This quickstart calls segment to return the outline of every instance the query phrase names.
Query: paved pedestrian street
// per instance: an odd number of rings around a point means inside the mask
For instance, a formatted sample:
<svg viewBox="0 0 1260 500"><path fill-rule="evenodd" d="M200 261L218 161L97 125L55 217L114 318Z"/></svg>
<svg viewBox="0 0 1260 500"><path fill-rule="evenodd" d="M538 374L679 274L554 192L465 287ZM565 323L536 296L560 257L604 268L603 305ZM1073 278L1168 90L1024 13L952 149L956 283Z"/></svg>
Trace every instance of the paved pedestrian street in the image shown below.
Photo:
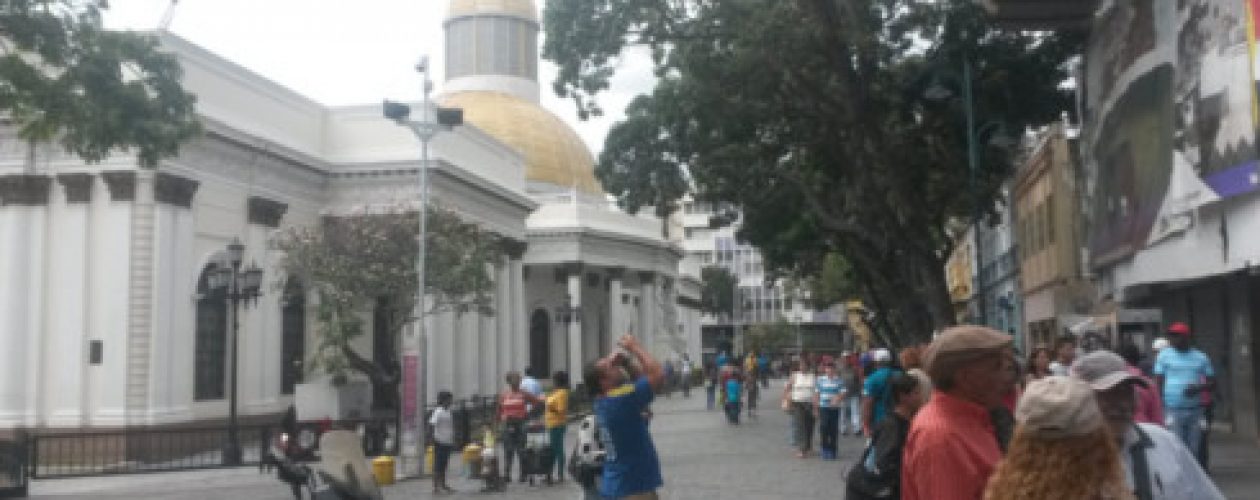
<svg viewBox="0 0 1260 500"><path fill-rule="evenodd" d="M661 457L665 478L664 498L683 500L728 499L843 499L841 473L861 450L861 438L841 436L840 461L825 462L814 458L803 460L794 458L788 444L788 417L773 403L777 397L764 398L760 419L728 427L719 411L708 412L704 408L703 391L693 391L691 398L658 398L652 429ZM44 481L35 482L31 498L53 500L153 499L158 500L284 500L292 498L287 487L275 480L273 475L260 475L255 468L235 469ZM1213 474L1229 499L1255 499L1260 492L1260 479L1254 472L1260 469L1260 455L1255 444L1217 438ZM490 496L524 500L580 498L578 489L570 482L557 486L530 486L514 482L504 494L480 494L478 483L461 480L451 480L459 493L439 496L452 499L479 498ZM386 489L386 499L394 500L432 498L430 481L406 481ZM773 397L782 389L778 382L762 393ZM452 476L459 466L452 463Z"/></svg>

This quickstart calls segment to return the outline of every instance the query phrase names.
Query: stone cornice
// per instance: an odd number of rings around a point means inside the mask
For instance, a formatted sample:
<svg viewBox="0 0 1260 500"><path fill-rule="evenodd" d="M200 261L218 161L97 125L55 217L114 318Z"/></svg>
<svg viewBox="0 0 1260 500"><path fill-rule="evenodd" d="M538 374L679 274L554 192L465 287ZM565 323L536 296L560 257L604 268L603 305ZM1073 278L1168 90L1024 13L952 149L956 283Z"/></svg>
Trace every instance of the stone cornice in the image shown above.
<svg viewBox="0 0 1260 500"><path fill-rule="evenodd" d="M22 205L31 206L46 205L49 199L51 180L51 176L36 174L14 174L10 175L0 176L0 205Z"/></svg>
<svg viewBox="0 0 1260 500"><path fill-rule="evenodd" d="M58 181L65 188L66 200L69 203L87 203L91 201L92 189L94 180L92 174L86 173L63 173L56 176Z"/></svg>
<svg viewBox="0 0 1260 500"><path fill-rule="evenodd" d="M137 173L134 171L106 171L101 173L102 180L104 181L109 191L112 201L135 201L135 190Z"/></svg>
<svg viewBox="0 0 1260 500"><path fill-rule="evenodd" d="M158 172L155 177L154 188L154 197L155 201L185 208L191 208L192 201L201 182L165 172Z"/></svg>
<svg viewBox="0 0 1260 500"><path fill-rule="evenodd" d="M247 199L248 217L249 223L274 228L279 227L281 220L287 211L288 205L280 202L257 196L252 196Z"/></svg>

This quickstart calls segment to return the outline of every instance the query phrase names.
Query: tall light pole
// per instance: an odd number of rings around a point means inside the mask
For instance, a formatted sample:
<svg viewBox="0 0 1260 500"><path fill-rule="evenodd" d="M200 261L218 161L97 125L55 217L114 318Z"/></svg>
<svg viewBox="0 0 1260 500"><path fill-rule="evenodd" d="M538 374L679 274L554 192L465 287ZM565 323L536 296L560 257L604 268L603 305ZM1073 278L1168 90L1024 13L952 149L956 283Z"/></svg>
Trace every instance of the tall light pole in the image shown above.
<svg viewBox="0 0 1260 500"><path fill-rule="evenodd" d="M416 382L415 422L407 422L414 426L416 449L419 464L418 473L422 472L425 453L425 442L422 436L424 410L427 400L427 374L429 366L428 351L428 333L424 323L426 288L427 222L429 199L428 173L429 167L429 144L440 131L462 124L462 110L438 108L436 114L431 112L431 94L433 89L428 56L423 56L416 66L416 70L423 75L422 90L421 117L417 120L410 119L411 108L407 105L386 100L383 104L384 116L411 130L421 143L421 161L418 174L419 190L418 224L417 293L416 301L418 342L417 364L415 376Z"/></svg>
<svg viewBox="0 0 1260 500"><path fill-rule="evenodd" d="M242 464L242 452L240 444L237 406L238 402L239 316L241 302L254 303L260 294L263 271L254 264L243 270L241 269L244 253L244 246L238 239L234 239L227 247L225 260L215 273L209 276L209 287L212 292L224 298L231 306L231 349L228 438L222 451L222 465L234 466Z"/></svg>
<svg viewBox="0 0 1260 500"><path fill-rule="evenodd" d="M980 224L981 218L980 195L978 185L978 155L974 106L973 88L970 57L964 54L962 68L962 85L965 119L967 131L967 140L969 176L969 185L972 197L972 222L974 242L976 257L975 263L976 271L973 280L973 288L976 301L978 323L982 325L987 324L987 317L985 294L982 286L983 256L983 241Z"/></svg>

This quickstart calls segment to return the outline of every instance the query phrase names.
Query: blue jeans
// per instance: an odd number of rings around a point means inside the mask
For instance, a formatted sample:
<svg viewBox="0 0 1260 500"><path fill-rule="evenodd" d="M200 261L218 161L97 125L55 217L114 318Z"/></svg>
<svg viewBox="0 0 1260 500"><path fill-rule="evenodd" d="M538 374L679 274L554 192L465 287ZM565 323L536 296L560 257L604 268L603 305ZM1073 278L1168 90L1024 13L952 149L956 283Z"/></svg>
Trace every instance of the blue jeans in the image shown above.
<svg viewBox="0 0 1260 500"><path fill-rule="evenodd" d="M1165 408L1166 420L1169 430L1179 437L1188 449L1195 453L1199 450L1203 437L1203 429L1200 422L1204 419L1204 409L1200 406L1186 408Z"/></svg>

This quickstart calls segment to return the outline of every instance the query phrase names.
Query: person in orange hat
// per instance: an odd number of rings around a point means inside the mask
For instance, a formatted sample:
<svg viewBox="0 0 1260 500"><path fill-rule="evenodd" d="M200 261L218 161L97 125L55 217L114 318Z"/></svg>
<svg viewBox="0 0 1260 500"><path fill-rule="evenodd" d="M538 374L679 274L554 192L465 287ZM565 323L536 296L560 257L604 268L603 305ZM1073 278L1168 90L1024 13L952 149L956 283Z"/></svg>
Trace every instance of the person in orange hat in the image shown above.
<svg viewBox="0 0 1260 500"><path fill-rule="evenodd" d="M1204 434L1205 407L1202 396L1205 391L1211 391L1215 384L1215 374L1210 360L1207 355L1191 346L1191 331L1187 324L1179 321L1170 325L1167 332L1172 348L1163 349L1158 356L1153 369L1163 400L1167 427L1183 441L1188 449L1199 452Z"/></svg>

